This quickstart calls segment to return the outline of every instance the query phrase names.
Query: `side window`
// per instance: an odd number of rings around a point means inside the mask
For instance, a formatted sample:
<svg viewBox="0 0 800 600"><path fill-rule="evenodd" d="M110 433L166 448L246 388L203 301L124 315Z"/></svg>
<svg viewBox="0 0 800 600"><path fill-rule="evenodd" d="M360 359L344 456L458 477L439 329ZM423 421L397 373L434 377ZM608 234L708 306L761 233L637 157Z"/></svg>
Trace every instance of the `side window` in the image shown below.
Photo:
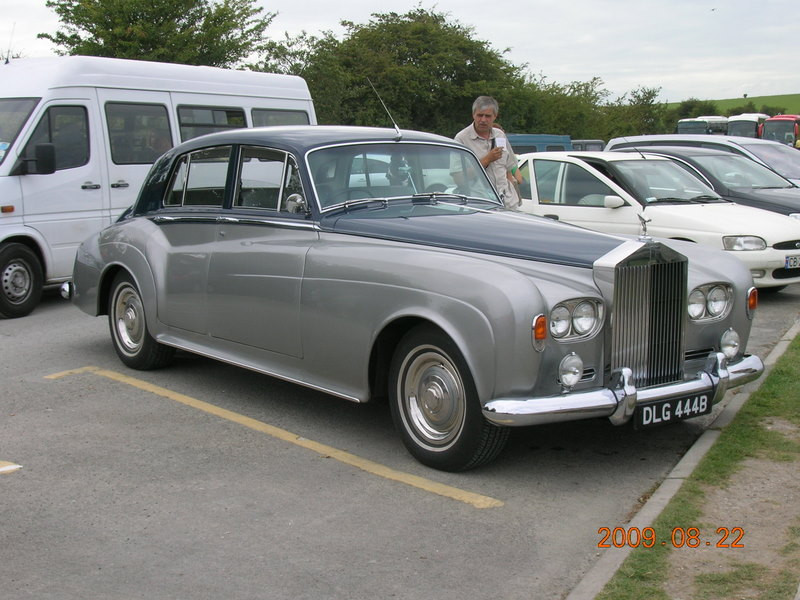
<svg viewBox="0 0 800 600"><path fill-rule="evenodd" d="M532 199L531 184L530 161L526 160L519 168L519 172L522 178L522 182L519 187L521 197L527 199Z"/></svg>
<svg viewBox="0 0 800 600"><path fill-rule="evenodd" d="M233 206L245 208L256 208L287 212L298 212L297 198L288 199L294 194L298 194L305 198L297 166L294 160L284 152L261 147L242 147L240 156L239 176Z"/></svg>
<svg viewBox="0 0 800 600"><path fill-rule="evenodd" d="M242 128L247 127L243 108L225 107L181 106L177 110L181 140L185 141L201 135L223 130Z"/></svg>
<svg viewBox="0 0 800 600"><path fill-rule="evenodd" d="M291 110L265 109L254 108L251 112L252 119L254 127L282 125L304 125L310 123L309 116L305 111Z"/></svg>
<svg viewBox="0 0 800 600"><path fill-rule="evenodd" d="M237 190L234 200L234 206L278 210L286 158L285 153L261 147L243 147L240 154L240 166Z"/></svg>
<svg viewBox="0 0 800 600"><path fill-rule="evenodd" d="M212 206L221 207L224 201L227 175L231 152L231 146L224 146L215 148L199 150L182 157L178 160L169 185L164 203L165 206Z"/></svg>
<svg viewBox="0 0 800 600"><path fill-rule="evenodd" d="M569 164L566 167L566 175L564 181L564 203L570 205L590 206L603 207L605 196L613 193L611 189L597 178L597 177L579 165Z"/></svg>
<svg viewBox="0 0 800 600"><path fill-rule="evenodd" d="M164 105L109 102L105 106L112 161L116 164L150 164L173 145L167 109Z"/></svg>
<svg viewBox="0 0 800 600"><path fill-rule="evenodd" d="M561 163L553 161L537 160L533 160L534 170L534 174L539 203L554 203L556 200L556 190L559 174L561 170Z"/></svg>
<svg viewBox="0 0 800 600"><path fill-rule="evenodd" d="M34 158L36 144L43 143L51 143L55 145L56 163L56 170L62 170L82 166L88 163L90 154L88 116L85 106L53 106L48 108L37 125L23 152L25 158Z"/></svg>

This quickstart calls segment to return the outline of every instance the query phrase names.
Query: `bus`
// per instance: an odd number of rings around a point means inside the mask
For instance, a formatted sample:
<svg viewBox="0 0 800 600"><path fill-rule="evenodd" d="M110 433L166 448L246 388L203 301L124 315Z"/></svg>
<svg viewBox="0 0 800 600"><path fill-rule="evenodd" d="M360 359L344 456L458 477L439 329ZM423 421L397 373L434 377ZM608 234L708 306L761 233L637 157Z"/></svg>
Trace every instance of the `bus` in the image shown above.
<svg viewBox="0 0 800 600"><path fill-rule="evenodd" d="M723 116L718 116L701 116L690 118L685 118L678 121L675 133L684 134L712 134L723 135L727 133L728 118Z"/></svg>
<svg viewBox="0 0 800 600"><path fill-rule="evenodd" d="M764 121L769 118L769 115L764 113L744 113L728 117L727 135L757 138L761 136Z"/></svg>
<svg viewBox="0 0 800 600"><path fill-rule="evenodd" d="M762 138L783 143L791 146L795 146L800 138L800 115L792 114L778 115L766 119L763 125Z"/></svg>

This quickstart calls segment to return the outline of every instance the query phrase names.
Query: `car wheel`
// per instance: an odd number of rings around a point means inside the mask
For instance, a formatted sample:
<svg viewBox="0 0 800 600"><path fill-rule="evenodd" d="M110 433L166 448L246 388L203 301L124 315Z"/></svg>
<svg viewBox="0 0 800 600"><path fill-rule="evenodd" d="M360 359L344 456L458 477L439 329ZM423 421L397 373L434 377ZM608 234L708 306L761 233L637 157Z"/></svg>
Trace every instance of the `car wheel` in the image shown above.
<svg viewBox="0 0 800 600"><path fill-rule="evenodd" d="M41 298L44 278L42 265L34 252L23 244L12 243L0 249L0 282L2 289L0 296L0 314L10 318L16 318L28 315L38 304Z"/></svg>
<svg viewBox="0 0 800 600"><path fill-rule="evenodd" d="M421 326L410 331L400 342L392 360L390 371L390 402L393 420L409 452L426 466L449 471L462 471L487 463L498 455L507 441L509 430L494 425L484 419L470 372L459 350L449 337L435 327Z"/></svg>
<svg viewBox="0 0 800 600"><path fill-rule="evenodd" d="M144 307L139 291L128 273L120 273L114 278L108 308L108 314L110 331L115 350L121 360L126 366L140 370L156 369L168 365L174 354L174 348L159 343L148 333Z"/></svg>

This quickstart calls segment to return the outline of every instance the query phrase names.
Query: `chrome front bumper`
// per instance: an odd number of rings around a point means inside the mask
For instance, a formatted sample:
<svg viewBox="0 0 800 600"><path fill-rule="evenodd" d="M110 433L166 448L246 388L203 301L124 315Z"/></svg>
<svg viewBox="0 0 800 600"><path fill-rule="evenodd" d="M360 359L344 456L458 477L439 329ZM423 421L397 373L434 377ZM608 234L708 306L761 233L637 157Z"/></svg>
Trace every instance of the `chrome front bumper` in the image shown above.
<svg viewBox="0 0 800 600"><path fill-rule="evenodd" d="M759 357L748 355L731 366L722 353L712 353L707 357L704 369L693 379L681 382L638 390L633 386L631 369L624 368L614 373L610 387L582 392L569 392L555 396L524 398L500 398L489 401L483 408L483 417L496 424L506 426L524 426L592 418L607 417L617 426L630 421L637 406L656 401L697 394L708 394L714 404L720 401L728 389L746 384L758 378L763 373L764 365Z"/></svg>

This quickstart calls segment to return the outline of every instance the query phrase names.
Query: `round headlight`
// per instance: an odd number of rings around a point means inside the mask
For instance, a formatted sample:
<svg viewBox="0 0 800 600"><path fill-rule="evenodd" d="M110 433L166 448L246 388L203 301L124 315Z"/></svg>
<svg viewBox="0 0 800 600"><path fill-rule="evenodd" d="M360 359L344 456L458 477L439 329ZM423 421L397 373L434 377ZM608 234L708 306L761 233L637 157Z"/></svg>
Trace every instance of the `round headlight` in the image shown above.
<svg viewBox="0 0 800 600"><path fill-rule="evenodd" d="M571 353L563 358L559 366L559 380L562 385L566 387L571 388L579 382L583 372L583 361L577 354Z"/></svg>
<svg viewBox="0 0 800 600"><path fill-rule="evenodd" d="M707 308L710 315L715 317L724 313L727 309L729 298L728 290L721 286L716 286L709 291L707 299Z"/></svg>
<svg viewBox="0 0 800 600"><path fill-rule="evenodd" d="M590 302L582 302L576 306L573 312L572 319L572 325L575 332L581 336L591 331L595 326L597 319L597 313L595 305Z"/></svg>
<svg viewBox="0 0 800 600"><path fill-rule="evenodd" d="M706 298L704 293L699 289L695 289L689 294L688 305L688 313L691 319L698 319L702 317L706 308Z"/></svg>
<svg viewBox="0 0 800 600"><path fill-rule="evenodd" d="M720 347L722 352L728 359L732 359L738 354L740 346L740 339L738 334L732 327L723 333L720 340Z"/></svg>
<svg viewBox="0 0 800 600"><path fill-rule="evenodd" d="M569 332L570 326L570 311L564 306L558 306L550 312L550 329L551 335L555 338L559 338L564 336Z"/></svg>

